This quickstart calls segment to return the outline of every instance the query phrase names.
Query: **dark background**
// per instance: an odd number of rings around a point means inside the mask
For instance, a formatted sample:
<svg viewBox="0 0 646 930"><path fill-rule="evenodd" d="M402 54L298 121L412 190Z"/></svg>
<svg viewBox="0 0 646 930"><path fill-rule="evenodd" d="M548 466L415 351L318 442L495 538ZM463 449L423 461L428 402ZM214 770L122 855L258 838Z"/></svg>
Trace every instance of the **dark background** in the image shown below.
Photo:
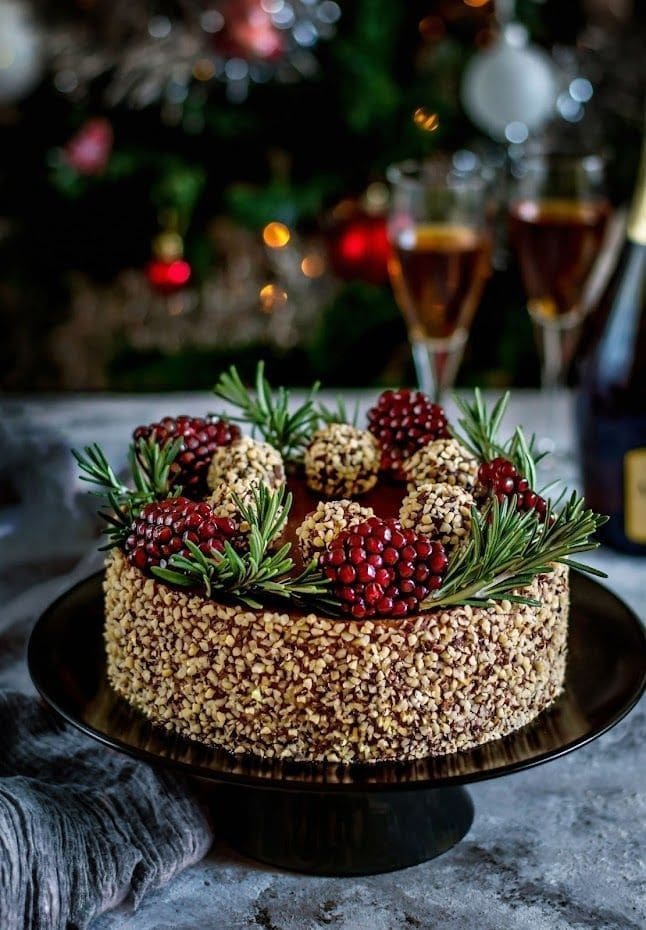
<svg viewBox="0 0 646 930"><path fill-rule="evenodd" d="M350 223L361 241L380 218L365 213L365 193L395 160L460 149L472 150L488 171L501 173L509 153L470 124L459 101L460 78L470 58L496 40L492 3L454 0L400 3L389 0L345 0L334 34L311 49L319 65L316 75L288 82L251 83L244 101L233 102L225 80L191 81L181 104L169 102L163 90L144 107L114 93L114 80L137 42L149 41L151 16L167 16L174 30L196 28L191 4L57 2L17 4L40 37L39 78L27 92L1 103L0 233L1 383L10 392L75 389L145 390L208 387L222 364L235 361L248 372L260 356L301 384L317 376L334 385L393 383L412 377L404 329L379 263L339 267L338 236ZM629 198L641 142L645 8L643 4L519 0L517 16L562 72L564 85L575 75L589 77L595 93L575 127L557 115L547 132L575 132L581 144L609 154L609 191L615 204ZM538 365L517 270L501 242L459 380L463 383L534 385L538 378ZM264 280L292 294L262 247L262 229L271 220L288 224L306 255L310 247L325 258L326 274L301 301L316 309L300 329L298 300L287 337L275 318L266 326L253 284L235 312L235 333L191 324L211 301L213 319L242 283L228 279L214 297L200 290L232 266L232 252L249 255L250 280ZM171 228L181 234L193 277L188 290L170 296L157 292L146 276L155 237ZM70 140L96 117L113 137L108 159L100 170L76 169L67 156ZM93 80L81 80L82 64L97 49L109 65ZM412 117L420 106L439 117L436 131L421 130ZM232 2L223 11L234 26L241 10ZM173 65L156 65L162 87ZM66 87L70 70L79 76L73 91ZM234 54L246 58L238 40Z"/></svg>

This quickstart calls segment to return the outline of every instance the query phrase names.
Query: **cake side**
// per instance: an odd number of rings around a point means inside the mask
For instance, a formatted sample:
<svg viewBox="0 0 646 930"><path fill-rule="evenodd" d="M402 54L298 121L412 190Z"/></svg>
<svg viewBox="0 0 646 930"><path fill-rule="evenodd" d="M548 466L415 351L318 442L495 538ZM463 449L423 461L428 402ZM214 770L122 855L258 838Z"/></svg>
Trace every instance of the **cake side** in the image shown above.
<svg viewBox="0 0 646 930"><path fill-rule="evenodd" d="M491 607L458 606L396 620L378 618L361 622L225 605L166 585L143 574L115 548L108 557L105 585L105 637L109 680L116 691L155 723L189 738L233 752L305 761L366 762L395 759L408 760L466 749L503 736L526 724L552 703L562 689L565 670L569 601L568 568L558 564L553 573L537 577L527 592L541 603L539 607L502 600Z"/></svg>

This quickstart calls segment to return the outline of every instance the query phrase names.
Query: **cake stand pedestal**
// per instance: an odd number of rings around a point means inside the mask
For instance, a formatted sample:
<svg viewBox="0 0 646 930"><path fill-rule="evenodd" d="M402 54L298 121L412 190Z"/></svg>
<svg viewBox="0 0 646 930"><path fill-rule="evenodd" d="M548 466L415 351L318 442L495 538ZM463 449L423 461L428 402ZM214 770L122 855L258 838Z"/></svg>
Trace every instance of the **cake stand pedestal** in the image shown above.
<svg viewBox="0 0 646 930"><path fill-rule="evenodd" d="M463 786L405 791L354 792L290 791L229 785L207 790L219 821L225 815L223 827L225 837L231 846L246 856L289 870L321 875L364 875L386 872L411 866L440 855L461 840L472 824L474 812L472 799Z"/></svg>
<svg viewBox="0 0 646 930"><path fill-rule="evenodd" d="M102 572L73 587L47 609L34 628L27 653L31 676L44 699L67 721L103 744L154 764L169 766L196 780L232 846L247 855L279 867L321 875L361 875L400 869L440 855L466 835L473 818L473 806L464 784L515 772L551 760L583 745L615 725L636 704L646 684L646 637L637 617L615 595L591 579L573 573L568 665L563 696L530 724L504 738L467 751L409 762L366 765L308 764L236 756L192 742L154 726L112 691L107 681L103 640Z"/></svg>

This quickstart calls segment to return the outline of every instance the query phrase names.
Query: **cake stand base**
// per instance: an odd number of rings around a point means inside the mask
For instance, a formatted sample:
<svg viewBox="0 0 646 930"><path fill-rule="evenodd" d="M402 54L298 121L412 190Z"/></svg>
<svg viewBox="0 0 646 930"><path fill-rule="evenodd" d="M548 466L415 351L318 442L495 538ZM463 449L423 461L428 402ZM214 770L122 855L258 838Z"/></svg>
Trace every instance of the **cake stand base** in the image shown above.
<svg viewBox="0 0 646 930"><path fill-rule="evenodd" d="M367 875L402 869L438 856L460 841L470 828L474 811L470 796L463 786L430 789L352 792L270 789L231 785L211 786L202 782L210 797L215 821L232 847L247 856L284 869L311 874L333 876Z"/></svg>

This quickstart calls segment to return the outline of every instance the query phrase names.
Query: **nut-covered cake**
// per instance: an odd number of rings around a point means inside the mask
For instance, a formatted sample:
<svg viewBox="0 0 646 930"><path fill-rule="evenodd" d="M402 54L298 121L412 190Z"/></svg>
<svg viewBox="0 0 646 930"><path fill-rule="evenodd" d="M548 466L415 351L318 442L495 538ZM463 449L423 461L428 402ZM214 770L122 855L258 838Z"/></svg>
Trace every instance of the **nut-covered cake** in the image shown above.
<svg viewBox="0 0 646 930"><path fill-rule="evenodd" d="M442 409L418 392L385 391L368 415L367 430L347 421L344 410L328 411L312 391L301 407L291 407L286 390L272 391L260 365L254 391L246 390L234 368L220 378L214 393L228 403L229 417L167 419L135 431L131 456L134 490L120 483L97 445L77 456L85 478L106 490L109 543L105 581L105 636L108 678L115 691L156 724L229 753L296 760L349 763L413 759L463 750L502 737L529 722L559 697L565 674L569 601L568 575L571 555L594 546L589 540L601 520L575 494L558 507L537 493L534 448L519 429L504 443L497 434L506 401L488 410L477 391L473 403L460 402L462 417L454 428ZM243 437L237 424L248 424L260 438Z"/></svg>

